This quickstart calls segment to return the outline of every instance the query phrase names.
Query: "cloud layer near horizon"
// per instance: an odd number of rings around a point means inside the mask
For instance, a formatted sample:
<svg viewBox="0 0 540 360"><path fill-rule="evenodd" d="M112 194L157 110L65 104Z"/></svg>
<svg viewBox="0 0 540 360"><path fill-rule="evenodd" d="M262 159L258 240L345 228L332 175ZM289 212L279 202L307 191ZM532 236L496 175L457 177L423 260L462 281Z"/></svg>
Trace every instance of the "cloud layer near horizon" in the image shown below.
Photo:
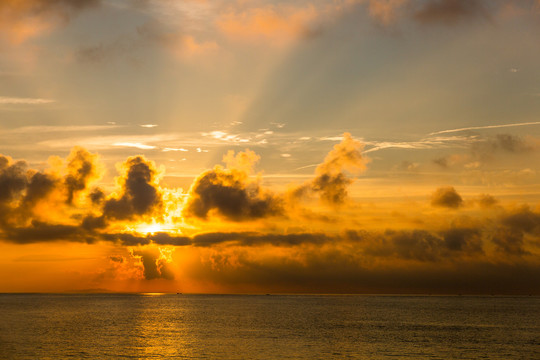
<svg viewBox="0 0 540 360"><path fill-rule="evenodd" d="M142 156L130 157L118 167L117 190L109 194L95 185L102 173L98 156L76 147L66 160L51 158L51 168L44 171L31 170L24 161L15 161L5 156L0 156L0 235L4 242L13 244L54 243L60 241L99 245L109 243L119 248L130 247L130 261L111 260L114 271L137 274L147 280L174 280L177 269L186 266L183 271L195 279L237 289L292 289L295 283L299 291L390 291L398 277L405 281L395 291L424 291L485 290L487 280L494 292L540 291L534 284L533 275L539 273L540 213L528 206L504 207L490 195L482 194L474 198L463 198L453 186L426 191L426 202L408 210L408 216L398 215L399 205L386 216L397 223L370 224L369 210L347 197L347 187L354 179L347 175L365 169L366 161L361 154L362 144L345 134L341 143L335 146L316 170L313 180L282 193L265 188L261 182L261 175L253 175L253 168L259 157L252 151L229 153L223 158L227 168L218 166L201 174L186 193L159 185L163 170ZM495 285L496 278L507 272L523 275L519 269L528 269L527 275L514 285L508 280ZM183 249L195 257L175 264L174 247ZM476 272L467 278L462 278L465 267ZM307 192L319 195L320 201L301 195ZM428 270L431 276L421 275Z"/></svg>

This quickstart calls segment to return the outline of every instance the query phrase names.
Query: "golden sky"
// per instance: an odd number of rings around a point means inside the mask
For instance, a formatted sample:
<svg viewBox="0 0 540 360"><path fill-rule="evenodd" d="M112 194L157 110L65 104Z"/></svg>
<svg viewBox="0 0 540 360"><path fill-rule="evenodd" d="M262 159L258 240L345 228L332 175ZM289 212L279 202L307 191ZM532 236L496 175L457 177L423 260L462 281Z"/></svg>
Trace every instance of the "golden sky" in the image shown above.
<svg viewBox="0 0 540 360"><path fill-rule="evenodd" d="M0 292L128 291L270 293L466 293L540 294L540 49L535 45L540 34L540 5L537 1L423 0L214 1L206 0L8 0L0 3L0 250Z"/></svg>

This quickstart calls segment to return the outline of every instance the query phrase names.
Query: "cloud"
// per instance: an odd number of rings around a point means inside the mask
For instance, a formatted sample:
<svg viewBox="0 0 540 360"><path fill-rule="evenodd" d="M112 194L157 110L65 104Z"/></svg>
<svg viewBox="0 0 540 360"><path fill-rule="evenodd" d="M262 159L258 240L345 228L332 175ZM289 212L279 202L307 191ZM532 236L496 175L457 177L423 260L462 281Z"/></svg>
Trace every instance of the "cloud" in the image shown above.
<svg viewBox="0 0 540 360"><path fill-rule="evenodd" d="M519 231L533 234L540 235L540 214L536 213L532 211L526 205L518 210L503 217L502 223L511 229Z"/></svg>
<svg viewBox="0 0 540 360"><path fill-rule="evenodd" d="M122 191L118 197L109 197L104 204L103 213L107 218L118 219L131 219L153 213L162 207L161 193L157 187L158 177L158 172L153 162L147 160L142 156L135 156L127 159L122 165L123 173L119 180Z"/></svg>
<svg viewBox="0 0 540 360"><path fill-rule="evenodd" d="M487 12L481 1L477 0L432 0L424 3L414 14L414 19L422 24L442 23L448 25L453 25L469 18L475 18L481 16L486 16Z"/></svg>
<svg viewBox="0 0 540 360"><path fill-rule="evenodd" d="M493 151L500 150L511 153L521 153L530 151L534 150L537 145L526 140L519 136L514 135L510 134L497 134L494 138L490 138L487 142L483 143L476 143L479 145L480 149L477 147L472 149L475 151L482 150L491 152ZM481 148L483 144L484 149Z"/></svg>
<svg viewBox="0 0 540 360"><path fill-rule="evenodd" d="M80 148L74 148L69 156L64 176L53 171L44 172L28 169L27 164L23 161L14 162L11 158L0 156L0 208L1 212L0 219L0 224L12 226L22 223L28 223L37 215L43 218L53 214L57 203L61 201L72 205L74 201L74 196L85 190L90 182L99 178L100 173L95 156ZM47 212L38 211L34 210L40 202L44 201L55 192L58 194L55 199L49 199Z"/></svg>
<svg viewBox="0 0 540 360"><path fill-rule="evenodd" d="M229 150L227 154L223 157L223 161L228 169L236 169L245 173L250 174L253 170L253 168L258 161L260 160L260 156L253 151L247 149L244 151L239 152L236 155L233 150Z"/></svg>
<svg viewBox="0 0 540 360"><path fill-rule="evenodd" d="M461 197L453 187L441 187L436 190L432 195L431 200L431 205L433 206L450 208L457 209L463 205L463 201Z"/></svg>
<svg viewBox="0 0 540 360"><path fill-rule="evenodd" d="M482 126L468 127L455 129L445 130L434 132L429 134L430 136L435 135L441 134L458 132L474 130L489 129L499 128L512 127L525 126L540 125L540 122L524 122L522 123L503 124Z"/></svg>
<svg viewBox="0 0 540 360"><path fill-rule="evenodd" d="M73 16L82 10L96 6L100 4L101 0L4 0L0 2L0 37L4 37L10 42L15 44L24 42L28 39L39 35L58 26L66 23Z"/></svg>
<svg viewBox="0 0 540 360"><path fill-rule="evenodd" d="M161 190L158 186L159 176L154 164L140 156L128 158L122 167L123 173L117 180L120 186L120 193L107 196L100 188L90 189L91 183L101 177L101 167L96 156L83 148L73 148L64 165L61 159L52 159L53 167L46 171L31 170L23 160L15 162L10 158L0 155L0 233L3 229L4 236L15 242L29 242L63 240L90 242L101 240L126 242L131 239L106 235L104 231L108 225L118 220L130 220L151 217L159 218L163 215L161 211L163 206ZM79 201L85 193L91 201Z"/></svg>
<svg viewBox="0 0 540 360"><path fill-rule="evenodd" d="M58 224L50 224L32 219L30 226L16 227L8 227L4 229L4 238L9 241L20 244L24 244L41 242L62 241L60 240L75 242L93 242L93 240L90 236L86 236L80 227L72 225Z"/></svg>
<svg viewBox="0 0 540 360"><path fill-rule="evenodd" d="M109 42L84 46L78 49L75 53L75 59L82 63L101 63L114 60L123 59L127 59L133 64L137 64L143 59L139 57L141 49L147 49L156 46L167 51L171 55L178 60L187 61L198 60L211 54L216 54L219 49L219 45L214 41L201 41L179 29L179 26L170 26L157 20L153 20L145 23L137 27L135 32L121 36ZM144 124L140 126L148 128L158 126L154 124Z"/></svg>
<svg viewBox="0 0 540 360"><path fill-rule="evenodd" d="M245 152L240 152L235 156L230 151L223 159L230 164L241 168L225 169L219 166L204 172L195 180L189 191L189 196L184 211L185 216L206 219L210 213L215 213L233 221L243 221L279 215L283 212L280 199L260 186L257 180L250 180L246 171L252 168L254 161L258 161L258 156L247 149Z"/></svg>
<svg viewBox="0 0 540 360"><path fill-rule="evenodd" d="M497 250L502 253L506 255L515 255L519 256L524 255L529 253L523 249L524 244L523 233L519 231L513 231L509 229L498 229L496 233L492 237L491 241L495 244Z"/></svg>
<svg viewBox="0 0 540 360"><path fill-rule="evenodd" d="M198 41L193 35L187 34L158 21L152 21L138 27L136 32L142 40L151 43L156 43L166 49L179 59L187 60L215 53L219 50L219 45L214 41Z"/></svg>
<svg viewBox="0 0 540 360"><path fill-rule="evenodd" d="M89 197L92 203L95 204L100 204L104 201L106 196L104 192L99 188L95 188L89 193Z"/></svg>
<svg viewBox="0 0 540 360"><path fill-rule="evenodd" d="M316 169L316 177L311 181L295 189L291 192L292 198L298 198L310 193L318 193L322 202L336 206L344 203L347 197L347 188L353 181L344 173L347 171L354 173L358 173L364 170L366 166L366 161L362 154L363 145L359 142L353 139L349 133L345 133L342 140L339 144L335 145L333 150L328 154L323 162Z"/></svg>
<svg viewBox="0 0 540 360"><path fill-rule="evenodd" d="M56 102L56 101L52 99L34 98L29 98L7 97L0 97L0 105L37 105L48 104Z"/></svg>
<svg viewBox="0 0 540 360"><path fill-rule="evenodd" d="M127 147L131 147L143 150L149 150L157 148L155 147L157 146L147 145L142 143L124 142L120 142L118 143L114 143L113 146Z"/></svg>
<svg viewBox="0 0 540 360"><path fill-rule="evenodd" d="M192 244L192 241L190 237L184 236L171 235L171 234L164 232L158 232L154 234L149 234L148 236L155 244L162 245L183 246Z"/></svg>
<svg viewBox="0 0 540 360"><path fill-rule="evenodd" d="M483 136L478 135L469 137L468 140L455 144L461 147L465 147L469 149L469 153L459 153L438 157L432 160L434 164L446 169L458 165L466 169L475 169L486 165L491 162L498 161L504 161L503 155L522 155L528 153L532 153L540 148L540 141L536 138L529 136L525 137L509 134L495 134L497 135Z"/></svg>
<svg viewBox="0 0 540 360"><path fill-rule="evenodd" d="M421 230L416 230L409 232L402 231L398 232L389 231L385 235L391 239L393 245L393 249L396 255L401 258L418 260L423 261L433 261L440 257L440 239L429 232Z"/></svg>
<svg viewBox="0 0 540 360"><path fill-rule="evenodd" d="M101 172L97 164L97 156L90 153L85 149L76 146L72 151L67 160L68 162L67 168L68 172L64 180L68 195L66 201L73 204L74 196L78 193L86 189L87 189L89 183L100 178L101 176Z"/></svg>
<svg viewBox="0 0 540 360"><path fill-rule="evenodd" d="M420 293L455 294L459 293L472 294L538 294L540 289L536 280L540 273L540 266L534 262L510 263L494 263L480 259L466 259L458 260L451 266L443 260L418 263L393 259L389 262L374 264L365 261L363 255L346 248L331 248L306 249L291 256L269 250L255 252L239 248L221 249L217 251L208 250L200 255L201 259L193 263L186 276L202 282L207 286L215 284L230 291L243 292L371 293Z"/></svg>
<svg viewBox="0 0 540 360"><path fill-rule="evenodd" d="M398 12L400 8L407 4L409 0L370 0L368 6L369 15L376 20L381 24L387 26L393 24L397 20L398 16Z"/></svg>
<svg viewBox="0 0 540 360"><path fill-rule="evenodd" d="M14 162L11 158L0 155L0 219L1 223L5 223L10 216L11 205L20 198L22 193L26 188L28 184L27 169L27 164L22 161Z"/></svg>
<svg viewBox="0 0 540 360"><path fill-rule="evenodd" d="M152 247L147 249L135 250L131 254L140 259L144 269L144 278L147 280L161 279L174 280L174 273L171 267L170 254L164 249Z"/></svg>
<svg viewBox="0 0 540 360"><path fill-rule="evenodd" d="M365 146L372 146L362 153L365 154L386 149L431 149L442 148L464 144L468 144L475 140L475 136L439 136L437 137L430 137L422 139L418 141L404 141L400 142L378 141L365 141Z"/></svg>
<svg viewBox="0 0 540 360"><path fill-rule="evenodd" d="M220 15L216 23L218 27L229 39L253 42L259 42L263 40L270 43L279 45L288 43L292 40L311 35L316 32L316 28L312 25L319 15L318 10L314 5L308 5L304 7L297 7L286 4L270 4L263 6L244 9L238 11L233 9Z"/></svg>
<svg viewBox="0 0 540 360"><path fill-rule="evenodd" d="M11 129L7 129L3 130L3 133L9 135L23 135L39 133L53 133L76 132L83 132L102 131L114 129L120 127L115 124L109 124L107 125L86 125L80 126L76 125L68 126L51 126L47 125L37 126L25 126Z"/></svg>
<svg viewBox="0 0 540 360"><path fill-rule="evenodd" d="M506 255L513 256L517 256L530 255L530 253L525 247L525 239L527 235L537 238L540 236L540 214L536 212L531 211L528 206L523 206L515 210L504 213L499 220L500 224L492 236L491 241L495 244L498 251Z"/></svg>
<svg viewBox="0 0 540 360"><path fill-rule="evenodd" d="M489 208L495 206L498 202L498 200L492 196L488 194L483 194L479 196L478 203L482 208Z"/></svg>
<svg viewBox="0 0 540 360"><path fill-rule="evenodd" d="M335 237L320 233L304 233L282 234L272 234L252 232L233 232L229 233L223 232L214 232L212 233L204 233L193 236L192 241L193 245L198 246L210 246L230 242L238 246L258 246L262 245L285 246L296 246L306 244L317 244L321 245L327 242L333 241Z"/></svg>
<svg viewBox="0 0 540 360"><path fill-rule="evenodd" d="M100 239L107 241L118 243L125 246L132 246L149 245L151 241L148 236L143 236L131 233L105 233L100 235Z"/></svg>
<svg viewBox="0 0 540 360"><path fill-rule="evenodd" d="M456 251L463 251L470 255L475 255L483 253L483 249L481 235L481 230L474 228L452 228L442 233L444 239L444 243L449 250Z"/></svg>
<svg viewBox="0 0 540 360"><path fill-rule="evenodd" d="M344 211L314 207L309 210L289 208L281 193L271 193L263 188L259 177L249 176L259 158L254 152L227 153L224 158L228 168L217 167L201 174L187 194L158 186L160 174L152 162L141 156L129 157L119 169L118 188L112 195L91 185L99 175L98 157L80 148L74 148L66 160L50 160L52 168L41 171L30 169L26 163L0 155L0 240L16 244L67 242L87 244L107 243L105 248L125 251L122 258L116 252L107 254L107 261L123 267L123 279L172 279L178 271L173 263L172 248L181 245L182 279L220 284L232 292L234 284L264 287L267 293L275 289L297 291L336 291L341 292L378 290L443 292L449 289L491 291L487 281L497 290L509 292L529 290L540 270L537 239L540 234L540 213L531 207L508 208L486 195L471 197L479 206L457 213L440 212L420 205L416 214L426 216L425 221L406 221L414 216L387 215L394 219L375 226L371 220L385 213L378 210L364 218L361 214L370 213L368 206L348 208ZM360 144L347 133L318 167L315 180L325 174L335 175L361 171L365 166ZM433 193L433 205L451 208L463 206L463 200L453 187L443 187ZM140 222L158 225L155 232L143 231ZM313 189L319 182L307 182L308 190L320 195L321 190ZM523 276L521 285L515 285L510 277ZM187 195L183 214L191 217L182 218L183 197ZM268 221L255 220L275 216ZM86 194L91 200L81 201ZM204 224L193 220L205 219Z"/></svg>

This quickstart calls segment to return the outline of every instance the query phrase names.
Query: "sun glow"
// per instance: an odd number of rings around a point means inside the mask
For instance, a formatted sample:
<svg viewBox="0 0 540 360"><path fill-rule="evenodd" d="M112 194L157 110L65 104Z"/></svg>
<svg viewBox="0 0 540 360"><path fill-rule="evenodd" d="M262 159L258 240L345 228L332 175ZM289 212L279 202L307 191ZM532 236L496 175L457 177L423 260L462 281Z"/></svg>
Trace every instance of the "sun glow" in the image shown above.
<svg viewBox="0 0 540 360"><path fill-rule="evenodd" d="M165 229L163 229L162 224L142 224L138 226L137 227L137 231L141 233L147 234L152 233L161 232Z"/></svg>
<svg viewBox="0 0 540 360"><path fill-rule="evenodd" d="M173 227L172 225L168 226L166 224L156 223L143 223L132 226L127 226L126 229L129 232L133 232L146 235L149 234L154 234L160 232L167 232L171 231Z"/></svg>

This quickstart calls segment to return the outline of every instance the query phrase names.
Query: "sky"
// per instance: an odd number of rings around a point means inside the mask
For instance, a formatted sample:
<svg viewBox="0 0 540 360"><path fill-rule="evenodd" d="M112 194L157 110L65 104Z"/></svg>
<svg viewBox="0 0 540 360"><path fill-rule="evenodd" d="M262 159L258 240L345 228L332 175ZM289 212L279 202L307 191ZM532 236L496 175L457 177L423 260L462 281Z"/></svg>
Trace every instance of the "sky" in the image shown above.
<svg viewBox="0 0 540 360"><path fill-rule="evenodd" d="M540 1L526 0L226 0L3 0L0 9L0 292L149 292L234 293L540 294L540 53Z"/></svg>

